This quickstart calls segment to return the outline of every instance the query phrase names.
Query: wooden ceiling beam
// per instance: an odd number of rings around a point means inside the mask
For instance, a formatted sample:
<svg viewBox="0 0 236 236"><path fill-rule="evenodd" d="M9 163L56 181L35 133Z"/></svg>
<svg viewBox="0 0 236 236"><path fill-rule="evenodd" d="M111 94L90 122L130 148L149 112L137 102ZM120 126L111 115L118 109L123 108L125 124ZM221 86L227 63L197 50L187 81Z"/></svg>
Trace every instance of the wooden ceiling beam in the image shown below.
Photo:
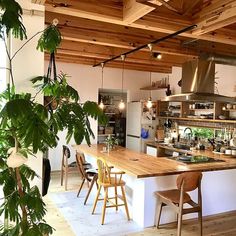
<svg viewBox="0 0 236 236"><path fill-rule="evenodd" d="M75 30L72 34L70 31L69 33L67 28L63 29L62 27L61 32L63 36L63 40L68 41L81 42L93 44L98 45L110 46L111 47L127 49L123 51L127 51L130 50L140 45L142 45L142 42L132 43L128 43L130 42L130 38L129 36L127 40L124 40L127 38L119 34L114 34L113 33L111 37L105 37L107 36L101 33L96 34L91 32L91 34L83 34L79 29L80 33L81 34L77 34ZM166 54L180 56L185 57L190 59L195 57L198 56L197 52L193 49L189 49L181 47L180 44L181 43L177 44L169 42L162 42L162 43L155 45L154 44L153 50L154 52L158 52ZM149 48L145 48L140 51L150 52ZM135 47L133 46L131 45L135 45Z"/></svg>
<svg viewBox="0 0 236 236"><path fill-rule="evenodd" d="M140 3L135 0L123 0L123 21L128 25L139 19L150 12L154 10L155 8L145 5Z"/></svg>
<svg viewBox="0 0 236 236"><path fill-rule="evenodd" d="M169 4L168 1L164 0L137 0L137 2L141 3L150 7L156 8L160 6L161 5L165 6L167 9L173 12L181 15L183 13L181 12L180 11Z"/></svg>
<svg viewBox="0 0 236 236"><path fill-rule="evenodd" d="M186 1L186 4L188 4L184 10L183 15L187 16L188 15L189 15L194 8L195 7L203 0L195 0L193 1Z"/></svg>
<svg viewBox="0 0 236 236"><path fill-rule="evenodd" d="M90 43L100 45L105 45L115 47L123 48L129 50L154 40L155 39L161 38L166 35L162 33L152 32L147 30L143 30L130 27L126 27L118 25L114 25L107 23L94 21L80 18L72 17L69 18L64 15L58 14L49 14L49 12L46 12L46 23L49 24L55 18L59 19L59 27L63 36L63 39L69 41L69 40L73 41ZM199 54L193 49L186 49L181 46L186 39L182 37L176 37L154 45L154 51L172 55L182 55L191 59L192 58L197 56ZM143 51L150 51L146 47Z"/></svg>
<svg viewBox="0 0 236 236"><path fill-rule="evenodd" d="M141 56L133 56L131 57L127 57L125 61L127 62L134 63L135 63L138 68L141 64L142 65L163 66L172 67L172 66L181 67L183 63L179 62L171 61L166 61L163 55L163 60L157 60L153 58L149 57L150 58L141 58ZM59 48L57 53L61 54L62 55L67 55L90 58L94 58L99 62L110 58L110 56L104 53L102 53L90 52L86 50L82 51L68 49L62 46L62 48ZM119 61L121 60L117 60L115 61ZM111 62L107 63L108 64Z"/></svg>
<svg viewBox="0 0 236 236"><path fill-rule="evenodd" d="M197 18L196 23L198 25L197 29L193 30L193 34L197 35L201 35L224 27L231 24L236 23L236 1L228 0L223 1L219 0L215 1L212 1L212 4L211 4L206 7L196 15L195 14L194 18Z"/></svg>
<svg viewBox="0 0 236 236"><path fill-rule="evenodd" d="M115 55L119 55L124 53L127 51L121 48L117 48L99 45L90 44L63 40L59 48L66 49L77 52L86 53L90 53L97 56L101 55L102 57L100 58L105 59L103 58L108 59L115 56ZM160 63L164 62L165 63L173 64L177 66L178 66L185 62L188 58L180 56L164 54L162 54L162 60L157 60L156 62ZM151 58L152 60L151 54L148 50L148 52L144 51L138 51L134 53L127 56L127 58L138 59L149 61L146 63L150 63Z"/></svg>
<svg viewBox="0 0 236 236"><path fill-rule="evenodd" d="M155 14L153 12L132 23L129 26L140 29L169 34L173 33L183 28L192 24L192 22L186 18L182 17L177 17L173 16L172 20L170 25L170 17L165 17ZM69 7L54 7L46 3L46 10L50 13L56 13L65 15L69 18L70 15L75 17L88 19L96 21L104 22L118 25L127 26L129 25L123 21L122 17L115 15L110 15L106 12L101 13L97 12L92 12L89 8L86 10L82 10ZM190 38L200 39L227 44L236 45L236 37L227 37L221 34L220 30L216 30L213 34L209 33L198 35L190 33L192 32L187 32L180 35ZM233 30L230 31L234 34Z"/></svg>
<svg viewBox="0 0 236 236"><path fill-rule="evenodd" d="M141 65L137 66L136 63L126 62L125 61L124 68L127 69L141 71L164 73L172 73L172 67L166 66L153 66L149 64L150 65ZM88 58L79 56L64 55L64 54L57 53L56 55L56 59L58 62L62 62L80 64L92 65L98 62L97 61L97 60L92 58ZM122 68L123 66L123 62L116 61L112 61L112 62L107 64L106 67L117 68ZM46 61L47 60L49 60L49 56L47 53L45 56Z"/></svg>

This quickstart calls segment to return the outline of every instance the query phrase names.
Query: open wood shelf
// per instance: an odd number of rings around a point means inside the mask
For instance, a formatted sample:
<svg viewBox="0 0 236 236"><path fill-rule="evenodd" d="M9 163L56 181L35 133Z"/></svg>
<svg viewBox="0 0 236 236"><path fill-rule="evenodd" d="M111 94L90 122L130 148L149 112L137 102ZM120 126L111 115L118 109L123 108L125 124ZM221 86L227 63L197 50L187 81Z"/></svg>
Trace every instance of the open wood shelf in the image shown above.
<svg viewBox="0 0 236 236"><path fill-rule="evenodd" d="M193 118L188 118L174 117L170 117L158 116L159 119L169 119L178 120L193 121L207 122L218 123L236 123L236 120L228 120L212 119L203 119L195 118L197 119Z"/></svg>
<svg viewBox="0 0 236 236"><path fill-rule="evenodd" d="M204 109L190 109L188 110L195 111L214 111L214 108L208 108L210 109L206 108L202 108Z"/></svg>
<svg viewBox="0 0 236 236"><path fill-rule="evenodd" d="M110 136L108 135L114 136L116 134L98 134L99 137L106 136Z"/></svg>
<svg viewBox="0 0 236 236"><path fill-rule="evenodd" d="M156 90L167 89L168 87L169 86L160 87L152 86L148 86L146 87L140 88L140 90Z"/></svg>

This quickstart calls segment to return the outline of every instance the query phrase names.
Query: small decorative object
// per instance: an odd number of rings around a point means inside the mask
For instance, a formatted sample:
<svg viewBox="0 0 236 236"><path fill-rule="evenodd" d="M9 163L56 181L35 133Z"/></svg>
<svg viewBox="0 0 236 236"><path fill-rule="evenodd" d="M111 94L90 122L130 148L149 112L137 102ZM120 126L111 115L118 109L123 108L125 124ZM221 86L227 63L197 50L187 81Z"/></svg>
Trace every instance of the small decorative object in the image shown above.
<svg viewBox="0 0 236 236"><path fill-rule="evenodd" d="M119 145L119 140L113 136L109 135L105 140L105 143L107 147L107 152L109 153L110 150L114 148L115 145Z"/></svg>

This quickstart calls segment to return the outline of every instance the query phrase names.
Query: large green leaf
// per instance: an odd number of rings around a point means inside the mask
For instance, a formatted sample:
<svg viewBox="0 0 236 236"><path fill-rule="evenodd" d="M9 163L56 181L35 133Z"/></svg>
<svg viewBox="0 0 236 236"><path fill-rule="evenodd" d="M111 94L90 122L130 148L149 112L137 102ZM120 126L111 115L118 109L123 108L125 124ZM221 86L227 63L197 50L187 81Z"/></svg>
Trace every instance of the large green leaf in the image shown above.
<svg viewBox="0 0 236 236"><path fill-rule="evenodd" d="M43 51L47 51L47 52L51 53L55 52L57 48L60 44L62 39L61 36L61 34L57 27L53 25L51 25L47 27L41 36L38 42L37 49L40 49L43 53Z"/></svg>
<svg viewBox="0 0 236 236"><path fill-rule="evenodd" d="M1 0L0 3L0 9L4 10L3 11L3 12L0 16L0 32L3 32L6 28L6 33L9 34L9 33L12 29L12 34L15 38L19 38L22 40L25 38L27 38L26 34L26 30L22 22L22 16L21 16L23 13L21 6L14 0ZM3 37L3 34L0 34L0 37Z"/></svg>

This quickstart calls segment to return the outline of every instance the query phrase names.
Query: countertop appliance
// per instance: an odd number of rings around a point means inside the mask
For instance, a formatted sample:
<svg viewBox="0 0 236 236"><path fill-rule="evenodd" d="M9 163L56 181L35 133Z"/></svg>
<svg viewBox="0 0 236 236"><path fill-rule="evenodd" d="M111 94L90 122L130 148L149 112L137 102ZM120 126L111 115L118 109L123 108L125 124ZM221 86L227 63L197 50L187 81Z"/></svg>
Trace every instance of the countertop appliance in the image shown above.
<svg viewBox="0 0 236 236"><path fill-rule="evenodd" d="M144 102L129 102L127 105L127 111L126 140L126 147L132 150L140 152L145 152L146 142L154 141L157 122L156 118L155 113L152 109L148 110L146 109L145 104ZM148 135L144 135L144 131L146 131ZM141 136L141 131L143 135Z"/></svg>

